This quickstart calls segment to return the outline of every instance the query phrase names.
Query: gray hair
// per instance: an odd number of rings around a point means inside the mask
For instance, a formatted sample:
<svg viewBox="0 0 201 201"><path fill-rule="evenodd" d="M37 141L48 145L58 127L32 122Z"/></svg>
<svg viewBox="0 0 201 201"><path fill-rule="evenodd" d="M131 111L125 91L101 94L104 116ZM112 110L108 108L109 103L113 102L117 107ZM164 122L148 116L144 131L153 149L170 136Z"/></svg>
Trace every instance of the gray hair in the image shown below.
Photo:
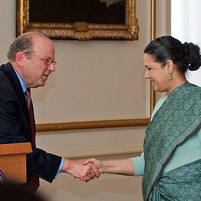
<svg viewBox="0 0 201 201"><path fill-rule="evenodd" d="M34 36L37 36L42 37L48 40L51 40L48 37L40 33L36 32L27 32L17 37L14 41L10 46L7 55L7 57L9 61L14 61L16 60L16 56L17 52L21 51L26 52L32 52L33 50L33 40Z"/></svg>

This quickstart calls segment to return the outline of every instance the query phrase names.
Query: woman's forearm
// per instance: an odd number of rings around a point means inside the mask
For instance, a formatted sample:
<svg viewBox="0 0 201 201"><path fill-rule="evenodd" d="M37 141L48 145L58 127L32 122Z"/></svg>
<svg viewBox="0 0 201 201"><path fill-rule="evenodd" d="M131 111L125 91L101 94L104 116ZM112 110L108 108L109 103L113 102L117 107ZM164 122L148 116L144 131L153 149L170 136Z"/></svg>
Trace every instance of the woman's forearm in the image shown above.
<svg viewBox="0 0 201 201"><path fill-rule="evenodd" d="M100 162L102 163L102 167L103 173L116 174L132 176L134 176L135 172L133 163L131 159L126 159L124 160L116 160L104 161Z"/></svg>

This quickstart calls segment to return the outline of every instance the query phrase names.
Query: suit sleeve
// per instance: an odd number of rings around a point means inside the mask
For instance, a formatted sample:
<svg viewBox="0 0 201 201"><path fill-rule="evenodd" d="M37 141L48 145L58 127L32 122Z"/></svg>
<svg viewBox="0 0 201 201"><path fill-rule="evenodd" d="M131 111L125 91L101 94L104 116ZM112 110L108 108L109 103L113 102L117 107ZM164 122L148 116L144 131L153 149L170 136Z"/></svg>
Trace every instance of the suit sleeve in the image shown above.
<svg viewBox="0 0 201 201"><path fill-rule="evenodd" d="M49 182L52 182L56 175L60 165L61 161L62 158L53 154L48 153L41 149L32 147L33 151L32 153L27 155L27 170L28 176L34 175L39 177Z"/></svg>

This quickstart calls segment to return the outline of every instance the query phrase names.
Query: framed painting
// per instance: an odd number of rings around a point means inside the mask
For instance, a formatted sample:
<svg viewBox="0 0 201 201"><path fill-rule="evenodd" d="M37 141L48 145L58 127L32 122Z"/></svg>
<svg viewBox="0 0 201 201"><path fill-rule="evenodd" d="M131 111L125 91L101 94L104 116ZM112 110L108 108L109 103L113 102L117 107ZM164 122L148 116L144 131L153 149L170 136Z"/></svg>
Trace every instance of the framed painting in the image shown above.
<svg viewBox="0 0 201 201"><path fill-rule="evenodd" d="M144 115L142 117L135 116L138 118L133 117L123 118L125 117L105 119L107 118L93 119L84 119L86 118L75 120L64 120L63 116L60 121L54 121L44 120L43 116L36 126L37 132L61 131L68 130L92 129L109 128L131 127L146 126L149 124L150 120L149 116ZM149 17L150 22L148 27L150 34L150 40L154 40L156 33L156 0L150 0L150 19ZM155 93L152 85L147 85L147 88L149 91L147 95L148 100L147 109L148 111L150 108L150 114L152 113L155 103ZM27 25L22 26L27 28L24 30L21 33L32 30L39 31L43 31L40 29L33 29L33 24L30 24L29 20L23 17L24 15L18 13L18 17L17 21L19 24L19 19L21 16L21 22L23 22ZM27 10L28 6L27 3L29 4L31 0L17 0L19 5L17 11L23 13L23 9ZM43 106L44 102L39 100L38 103L38 109L44 108ZM36 94L36 101L33 101L36 103L40 96L40 91L36 90L38 94ZM60 31L57 26L53 32L60 34ZM87 40L85 37L78 40ZM35 23L39 26L42 22L40 23ZM48 107L47 110L52 111ZM52 104L45 103L47 104L47 106ZM28 21L30 25L27 26ZM46 99L51 100L50 97ZM47 113L44 112L45 117ZM75 37L70 39L76 39ZM143 108L147 106L145 104ZM52 114L47 116L53 116ZM51 37L56 38L52 35ZM18 26L18 31L20 30ZM65 38L59 36L63 39ZM127 5L131 5L130 3ZM134 3L136 2L131 1ZM64 111L63 109L60 110ZM52 30L52 28L49 29ZM112 31L115 32L115 30ZM44 29L43 32L44 34ZM68 37L70 40L69 36Z"/></svg>
<svg viewBox="0 0 201 201"><path fill-rule="evenodd" d="M66 0L16 0L17 26L17 36L25 32L36 31L45 34L52 39L66 39L89 40L96 40L100 39L105 40L137 40L139 30L138 21L136 17L136 0Z"/></svg>

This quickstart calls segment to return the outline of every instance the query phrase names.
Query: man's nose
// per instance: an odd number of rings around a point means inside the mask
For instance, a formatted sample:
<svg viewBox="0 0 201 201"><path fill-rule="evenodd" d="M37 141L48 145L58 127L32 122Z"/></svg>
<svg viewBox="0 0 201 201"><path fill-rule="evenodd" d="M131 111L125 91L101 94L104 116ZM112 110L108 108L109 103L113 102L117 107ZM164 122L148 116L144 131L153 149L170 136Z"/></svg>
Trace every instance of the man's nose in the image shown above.
<svg viewBox="0 0 201 201"><path fill-rule="evenodd" d="M53 63L51 63L48 68L48 70L52 71L50 72L55 72L55 64Z"/></svg>

